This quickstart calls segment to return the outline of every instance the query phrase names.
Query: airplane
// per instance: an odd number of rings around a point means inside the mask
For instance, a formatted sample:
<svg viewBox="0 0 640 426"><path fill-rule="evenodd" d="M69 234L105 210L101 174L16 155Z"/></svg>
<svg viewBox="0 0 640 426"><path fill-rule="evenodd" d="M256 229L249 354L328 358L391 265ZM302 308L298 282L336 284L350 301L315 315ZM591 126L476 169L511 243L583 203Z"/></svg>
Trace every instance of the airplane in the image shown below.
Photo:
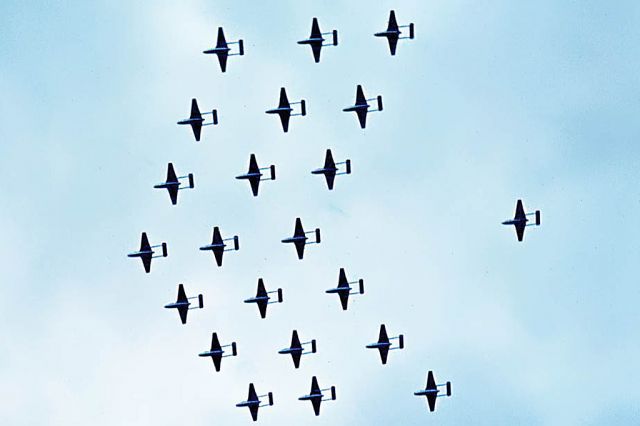
<svg viewBox="0 0 640 426"><path fill-rule="evenodd" d="M188 175L184 176L177 177L172 163L168 163L167 177L166 182L160 184L154 185L154 188L159 189L167 189L172 203L172 205L176 205L177 201L178 191L182 189L190 189L194 188L194 183L193 174L189 173ZM181 187L180 179L188 179L189 185L185 187Z"/></svg>
<svg viewBox="0 0 640 426"><path fill-rule="evenodd" d="M323 167L312 171L311 174L323 174L325 177L327 185L329 190L333 190L335 176L347 174L351 174L351 161L348 159L343 162L335 163L330 149L326 150L325 162ZM346 171L338 173L339 168L335 166L342 164L345 164Z"/></svg>
<svg viewBox="0 0 640 426"><path fill-rule="evenodd" d="M295 228L293 237L287 238L282 240L282 243L292 243L295 245L298 256L299 259L303 259L305 245L312 244L319 244L321 241L320 234L320 230L321 229L317 228L313 231L305 232L302 226L300 218L296 218ZM308 238L306 235L311 233L315 233L316 241L314 242L307 242Z"/></svg>
<svg viewBox="0 0 640 426"><path fill-rule="evenodd" d="M285 133L288 132L289 125L289 121L291 116L306 116L306 103L304 99L303 99L298 102L294 102L290 103L287 97L285 88L283 86L280 91L280 96L278 108L266 110L265 113L270 114L278 114L280 118L283 130ZM290 105L295 105L300 104L300 113L292 113L293 109Z"/></svg>
<svg viewBox="0 0 640 426"><path fill-rule="evenodd" d="M436 401L438 397L451 397L451 382L448 381L444 384L436 384L432 370L428 372L428 373L426 386L424 390L420 390L413 393L416 396L426 396L430 412L433 412L435 409ZM438 388L443 386L446 387L446 394L438 395L440 391Z"/></svg>
<svg viewBox="0 0 640 426"><path fill-rule="evenodd" d="M313 376L310 394L297 398L302 401L310 400L314 410L314 412L317 417L320 413L320 406L322 401L336 400L336 395L335 386L331 386L330 388L320 389L318 383L316 376ZM331 390L331 396L325 399L325 395L321 392Z"/></svg>
<svg viewBox="0 0 640 426"><path fill-rule="evenodd" d="M239 239L237 235L231 238L222 239L218 226L213 227L213 234L212 243L206 246L200 247L200 250L207 251L209 250L213 252L216 262L219 267L222 266L223 253L227 251L235 251L239 250ZM234 240L234 247L226 249L226 245L223 241L229 241Z"/></svg>
<svg viewBox="0 0 640 426"><path fill-rule="evenodd" d="M227 42L224 35L222 27L218 27L218 31L216 47L209 49L203 51L204 54L216 54L218 58L220 64L221 70L224 73L226 69L227 60L229 56L244 56L244 47L242 38L234 42ZM238 44L238 53L228 53L232 50L228 46L233 44Z"/></svg>
<svg viewBox="0 0 640 426"><path fill-rule="evenodd" d="M218 118L217 111L218 110L214 109L210 112L201 113L198 106L197 101L194 97L192 100L190 117L186 119L181 120L176 123L179 125L190 125L192 129L196 141L200 141L201 135L201 130L203 126L216 125L218 124ZM208 123L204 123L205 119L202 117L205 115L212 115L212 122Z"/></svg>
<svg viewBox="0 0 640 426"><path fill-rule="evenodd" d="M390 13L387 30L382 32L375 33L374 36L379 37L386 37L388 41L389 46L391 55L395 56L398 40L403 39L414 39L414 26L413 22L408 25L398 26L396 19L394 10L391 10ZM400 37L401 32L399 28L406 28L409 28L409 37Z"/></svg>
<svg viewBox="0 0 640 426"><path fill-rule="evenodd" d="M297 330L293 330L291 345L289 348L282 349L277 353L282 354L291 354L295 369L299 368L301 356L307 354L316 353L317 348L315 338L307 342L301 343L298 335ZM305 352L303 346L308 344L312 345L310 351Z"/></svg>
<svg viewBox="0 0 640 426"><path fill-rule="evenodd" d="M249 181L253 195L256 196L258 195L259 183L264 180L275 180L275 165L263 168L259 168L257 162L255 155L252 153L250 157L249 168L248 173L241 175L235 177L241 180L245 179ZM270 170L270 178L262 178L263 175L262 170Z"/></svg>
<svg viewBox="0 0 640 426"><path fill-rule="evenodd" d="M517 236L519 242L523 240L525 228L528 226L540 226L540 210L537 210L533 213L525 213L522 201L519 198L517 201L515 214L514 219L502 222L503 225L514 225ZM526 223L530 220L526 217L531 215L535 215L535 223Z"/></svg>
<svg viewBox="0 0 640 426"><path fill-rule="evenodd" d="M367 113L370 112L383 111L382 97L383 96L379 95L375 98L366 99L361 85L357 85L357 89L355 105L348 107L343 109L344 112L356 112L361 127L363 130L366 126L366 121ZM377 109L373 110L369 110L370 106L367 101L377 100Z"/></svg>
<svg viewBox="0 0 640 426"><path fill-rule="evenodd" d="M130 253L126 256L134 258L137 257L141 258L146 273L150 273L151 263L151 259L159 257L167 257L168 253L167 250L167 246L166 241L158 245L151 246L148 239L146 232L142 232L141 239L141 245L139 251ZM157 248L162 246L162 255L154 255L153 248Z"/></svg>
<svg viewBox="0 0 640 426"><path fill-rule="evenodd" d="M347 310L348 301L349 295L364 294L364 283L363 279L359 279L358 281L348 282L344 268L340 268L339 275L338 283L338 287L330 289L325 291L326 293L331 294L338 293L343 310ZM352 287L350 287L350 284L354 284L359 283L359 291L352 292Z"/></svg>
<svg viewBox="0 0 640 426"><path fill-rule="evenodd" d="M257 395L253 383L250 383L249 388L249 392L247 400L236 404L236 407L248 407L250 411L253 421L257 421L258 415L258 411L260 407L271 406L273 405L273 397L272 392L268 392L267 394L263 395ZM264 403L258 398L266 396L268 397L268 402Z"/></svg>
<svg viewBox="0 0 640 426"><path fill-rule="evenodd" d="M194 309L203 309L203 297L201 293L197 296L188 298L186 295L183 284L179 284L178 293L176 302L165 305L164 307L170 309L174 308L177 309L181 320L182 324L186 324L188 311ZM191 302L188 301L193 299L198 299L198 306L191 307Z"/></svg>
<svg viewBox="0 0 640 426"><path fill-rule="evenodd" d="M258 282L257 293L255 297L244 300L244 303L256 303L258 307L260 314L261 318L265 319L266 315L267 305L275 303L283 303L283 295L281 287L276 290L267 292L264 285L263 279L259 277ZM270 301L271 297L270 298L269 294L277 293L277 300Z"/></svg>
<svg viewBox="0 0 640 426"><path fill-rule="evenodd" d="M316 17L314 17L312 23L312 27L310 37L307 39L296 42L302 45L311 45L312 51L314 57L315 63L319 63L320 59L321 48L324 46L338 46L338 33L336 29L330 32L321 33L318 22ZM323 37L324 35L328 35L332 33L332 41L328 44L324 44L325 39Z"/></svg>
<svg viewBox="0 0 640 426"><path fill-rule="evenodd" d="M212 332L212 337L211 350L200 353L198 356L203 357L211 357L215 368L216 372L220 372L221 360L223 357L237 356L237 351L236 342L232 342L231 344L221 346L216 332ZM223 355L225 347L231 347L231 354Z"/></svg>
<svg viewBox="0 0 640 426"><path fill-rule="evenodd" d="M380 329L378 342L366 345L366 348L378 349L379 351L381 360L383 365L387 364L386 363L389 350L404 349L404 336L401 334L398 336L390 338L387 335L385 324L381 324ZM400 340L397 347L392 347L393 344L389 341L396 339Z"/></svg>

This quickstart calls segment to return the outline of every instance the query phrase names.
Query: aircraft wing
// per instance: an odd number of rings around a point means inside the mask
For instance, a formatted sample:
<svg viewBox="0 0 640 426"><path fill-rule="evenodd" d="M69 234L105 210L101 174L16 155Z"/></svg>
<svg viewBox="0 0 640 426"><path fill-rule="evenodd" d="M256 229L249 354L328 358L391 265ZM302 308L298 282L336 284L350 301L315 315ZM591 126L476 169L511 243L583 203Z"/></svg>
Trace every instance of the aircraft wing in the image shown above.
<svg viewBox="0 0 640 426"><path fill-rule="evenodd" d="M145 251L150 251L151 249L150 245L146 232L143 232L141 236L141 243L140 250L138 250L142 252Z"/></svg>
<svg viewBox="0 0 640 426"><path fill-rule="evenodd" d="M312 27L311 31L310 38L321 38L322 36L319 26L317 18L314 17L312 23Z"/></svg>
<svg viewBox="0 0 640 426"><path fill-rule="evenodd" d="M357 85L357 89L356 100L355 105L363 105L367 104L367 102L361 85Z"/></svg>
<svg viewBox="0 0 640 426"><path fill-rule="evenodd" d="M335 171L333 172L327 172L323 175L325 175L325 179L327 183L328 189L331 190L333 189L335 177L336 175Z"/></svg>
<svg viewBox="0 0 640 426"><path fill-rule="evenodd" d="M305 241L300 240L296 240L294 243L297 253L299 259L301 260L303 259L305 246L306 245Z"/></svg>
<svg viewBox="0 0 640 426"><path fill-rule="evenodd" d="M315 394L320 394L320 390L318 382L316 376L313 376L312 378L312 382L310 394L312 395Z"/></svg>
<svg viewBox="0 0 640 426"><path fill-rule="evenodd" d="M394 10L391 10L390 13L388 24L387 31L398 31L398 26Z"/></svg>
<svg viewBox="0 0 640 426"><path fill-rule="evenodd" d="M315 44L311 44L312 51L314 58L315 63L319 63L322 45L321 43L313 43Z"/></svg>
<svg viewBox="0 0 640 426"><path fill-rule="evenodd" d="M227 60L228 58L228 52L224 51L219 51L221 52L217 52L217 55L221 69L222 73L226 71Z"/></svg>
<svg viewBox="0 0 640 426"><path fill-rule="evenodd" d="M212 356L212 360L215 368L217 372L220 371L221 364L222 354L215 354Z"/></svg>
<svg viewBox="0 0 640 426"><path fill-rule="evenodd" d="M522 201L520 200L517 201L517 202L515 214L514 219L526 219L526 215L524 210Z"/></svg>
<svg viewBox="0 0 640 426"><path fill-rule="evenodd" d="M258 281L258 285L257 292L256 296L259 297L267 296L266 287L265 289L264 283L262 278L261 277Z"/></svg>
<svg viewBox="0 0 640 426"><path fill-rule="evenodd" d="M172 163L168 163L167 177L166 180L167 183L171 183L178 182L177 176L176 174Z"/></svg>
<svg viewBox="0 0 640 426"><path fill-rule="evenodd" d="M398 36L396 35L388 35L387 38L391 56L395 55L398 41Z"/></svg>
<svg viewBox="0 0 640 426"><path fill-rule="evenodd" d="M291 354L295 368L299 368L301 357L301 353L299 352L292 352Z"/></svg>
<svg viewBox="0 0 640 426"><path fill-rule="evenodd" d="M268 303L266 300L259 300L257 303L261 317L261 318L265 318L266 316L267 307Z"/></svg>
<svg viewBox="0 0 640 426"><path fill-rule="evenodd" d="M253 383L250 383L248 397L247 401L257 401L258 399L258 397L254 387Z"/></svg>
<svg viewBox="0 0 640 426"><path fill-rule="evenodd" d="M290 104L287 97L285 88L283 87L282 86L280 93L279 103L278 107L281 108L286 108L290 107Z"/></svg>
<svg viewBox="0 0 640 426"><path fill-rule="evenodd" d="M224 248L220 247L218 248L214 248L213 251L214 256L217 264L219 267L222 266L222 262L224 250Z"/></svg>
<svg viewBox="0 0 640 426"><path fill-rule="evenodd" d="M349 285L344 268L340 268L339 274L338 287L339 288L345 288L349 286Z"/></svg>
<svg viewBox="0 0 640 426"><path fill-rule="evenodd" d="M332 153L330 149L327 149L325 159L324 168L327 169L334 169L335 167L335 162L333 158Z"/></svg>
<svg viewBox="0 0 640 426"><path fill-rule="evenodd" d="M288 132L289 123L290 119L291 112L289 111L282 111L277 115L279 115L281 122L284 133Z"/></svg>
<svg viewBox="0 0 640 426"><path fill-rule="evenodd" d="M364 129L366 128L366 124L367 110L365 109L357 109L356 112L361 128Z"/></svg>
<svg viewBox="0 0 640 426"><path fill-rule="evenodd" d="M189 308L185 305L182 305L177 308L179 313L182 324L186 324L187 320L187 316Z"/></svg>
<svg viewBox="0 0 640 426"><path fill-rule="evenodd" d="M426 395L426 397L429 408L429 409L432 413L435 409L436 402L437 398L437 394L433 393L430 393Z"/></svg>
<svg viewBox="0 0 640 426"><path fill-rule="evenodd" d="M343 310L347 310L348 304L349 292L347 291L342 291L338 293Z"/></svg>
<svg viewBox="0 0 640 426"><path fill-rule="evenodd" d="M526 226L526 222L522 221L524 222L518 222L514 224L518 240L519 241L523 241L524 234Z"/></svg>
<svg viewBox="0 0 640 426"><path fill-rule="evenodd" d="M433 390L433 391L437 390L437 387L434 376L432 371L429 371L428 374L427 381L425 389L428 390ZM430 411L434 412L437 398L437 392L431 392L426 395L427 400Z"/></svg>
<svg viewBox="0 0 640 426"><path fill-rule="evenodd" d="M223 28L219 26L218 30L216 47L218 48L222 48L227 47L227 45L223 30Z"/></svg>
<svg viewBox="0 0 640 426"><path fill-rule="evenodd" d="M197 101L194 97L192 100L191 109L190 118L202 118L197 102Z"/></svg>
<svg viewBox="0 0 640 426"><path fill-rule="evenodd" d="M223 240L220 233L219 228L218 226L215 226L213 231L212 244L222 244L223 242Z"/></svg>
<svg viewBox="0 0 640 426"><path fill-rule="evenodd" d="M311 400L315 415L318 416L320 413L321 399L319 396L318 398L314 398Z"/></svg>
<svg viewBox="0 0 640 426"><path fill-rule="evenodd" d="M257 405L250 405L249 408L253 421L257 421L258 417L259 406Z"/></svg>
<svg viewBox="0 0 640 426"><path fill-rule="evenodd" d="M248 179L250 184L253 195L256 196L258 195L259 185L260 181L260 177L258 176L254 176L256 177L251 177Z"/></svg>
<svg viewBox="0 0 640 426"><path fill-rule="evenodd" d="M298 349L302 347L299 338L297 331L298 330L294 330L292 334L292 339L290 348L294 349L294 348Z"/></svg>
<svg viewBox="0 0 640 426"><path fill-rule="evenodd" d="M201 136L202 122L198 121L196 121L190 123L196 141L200 141Z"/></svg>
<svg viewBox="0 0 640 426"><path fill-rule="evenodd" d="M141 258L142 262L146 273L149 273L151 268L151 266L152 254L142 255Z"/></svg>
<svg viewBox="0 0 640 426"><path fill-rule="evenodd" d="M380 359L381 357L382 364L386 364L389 350L389 347L379 347Z"/></svg>
<svg viewBox="0 0 640 426"><path fill-rule="evenodd" d="M212 333L211 351L220 350L221 348L221 346L216 332Z"/></svg>
<svg viewBox="0 0 640 426"><path fill-rule="evenodd" d="M389 343L388 334L387 336L386 328L384 324L382 324L380 328L379 337L378 343Z"/></svg>
<svg viewBox="0 0 640 426"><path fill-rule="evenodd" d="M294 232L294 237L301 237L305 235L305 233L303 227L301 223L301 219L300 218L296 218L296 220Z"/></svg>
<svg viewBox="0 0 640 426"><path fill-rule="evenodd" d="M249 170L247 171L251 174L252 173L259 173L259 167L256 159L255 154L251 154L250 159Z"/></svg>
<svg viewBox="0 0 640 426"><path fill-rule="evenodd" d="M178 294L177 298L177 302L187 302L188 300L184 288L183 284L179 284Z"/></svg>
<svg viewBox="0 0 640 426"><path fill-rule="evenodd" d="M178 187L174 185L175 186L171 186L167 187L168 192L173 206L177 204L177 200L178 192L179 192Z"/></svg>

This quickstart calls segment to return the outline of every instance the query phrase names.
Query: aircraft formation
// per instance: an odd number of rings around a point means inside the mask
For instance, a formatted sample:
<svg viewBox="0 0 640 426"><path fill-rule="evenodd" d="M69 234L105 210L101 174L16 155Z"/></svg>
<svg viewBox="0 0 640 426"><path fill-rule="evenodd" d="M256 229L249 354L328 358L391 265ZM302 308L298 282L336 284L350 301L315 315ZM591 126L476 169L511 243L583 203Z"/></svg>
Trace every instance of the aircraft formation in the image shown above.
<svg viewBox="0 0 640 426"><path fill-rule="evenodd" d="M289 132L290 117L307 115L305 99L290 103L285 87L281 87L277 107L264 112L279 116L283 132ZM306 232L299 217L294 222L293 235L282 239L281 243L294 245L298 260L303 260L306 246L321 244L321 233L318 227ZM201 141L202 127L219 125L217 109L201 112L197 100L192 98L190 117L178 121L177 125L189 125L196 141ZM155 189L167 189L171 205L177 205L179 190L195 189L193 173L177 176L173 163L168 162L165 182L154 185ZM217 267L222 267L224 252L240 250L239 236L235 235L224 238L219 226L213 226L211 243L198 248L202 251L211 251ZM318 21L314 16L309 37L296 43L310 46L315 63L320 63L322 46L338 46L338 30L322 33ZM367 99L362 86L357 84L354 104L343 109L344 112L355 112L361 129L366 129L367 113L383 110L382 95ZM245 55L243 39L228 43L222 27L218 28L216 46L202 53L216 55L222 72L226 73L228 57ZM248 172L234 178L248 181L253 197L259 196L260 182L267 180L276 181L276 165L260 167L255 154L250 154ZM327 294L337 294L342 310L348 310L349 296L364 295L364 278L348 281L345 269L339 268L337 286L326 290ZM386 38L391 56L396 56L398 40L415 38L415 24L399 26L393 9L389 15L387 29L373 36ZM329 190L333 190L336 176L352 174L351 159L335 162L331 149L326 149L323 167L311 170L313 175L323 175ZM217 332L212 332L210 348L203 352L197 353L199 357L211 358L215 371L220 371L222 367L222 358L238 356L237 342L227 340L222 345ZM246 299L244 303L257 305L260 318L267 319L267 305L283 303L283 289L279 288L268 291L263 278L258 278L256 294ZM404 334L388 337L386 324L380 324L377 341L367 344L364 349L377 349L382 365L387 365L389 351L405 349ZM179 283L176 301L167 304L164 308L177 310L181 323L186 325L189 310L204 309L204 299L202 293L188 298L184 285ZM127 257L140 258L146 273L151 273L151 259L168 256L167 242L151 245L146 233L142 231L139 251L129 253ZM303 355L316 354L318 346L315 338L302 342L297 330L293 330L290 345L277 352L283 355L290 355L295 369L299 368ZM428 370L425 388L414 392L414 396L425 396L429 411L435 411L437 398L451 396L451 382L436 384L433 372ZM311 401L315 416L319 415L321 402L336 400L336 386L320 388L317 376L312 376L310 392L297 398L301 401ZM526 214L521 200L517 200L515 217L501 223L514 226L518 241L522 241L526 226L540 225L540 210ZM274 405L273 392L257 395L254 384L250 382L247 400L236 403L236 407L249 408L252 420L257 421L259 408ZM408 35L401 35L404 28L408 28ZM528 217L534 215L536 220L530 223Z"/></svg>

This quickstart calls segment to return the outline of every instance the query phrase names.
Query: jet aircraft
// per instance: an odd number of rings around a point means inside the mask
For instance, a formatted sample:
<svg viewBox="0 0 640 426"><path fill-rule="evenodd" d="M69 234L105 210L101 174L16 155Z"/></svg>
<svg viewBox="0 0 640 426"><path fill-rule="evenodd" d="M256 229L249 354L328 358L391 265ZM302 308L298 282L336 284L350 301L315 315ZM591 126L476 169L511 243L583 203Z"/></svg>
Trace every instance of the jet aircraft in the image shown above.
<svg viewBox="0 0 640 426"><path fill-rule="evenodd" d="M126 256L134 258L137 257L141 258L144 268L146 273L149 273L151 268L151 259L159 257L167 257L168 253L167 250L167 246L166 241L158 245L151 246L148 239L146 232L142 232L141 239L141 245L139 251L130 253ZM162 246L162 254L154 255L153 248L157 248Z"/></svg>
<svg viewBox="0 0 640 426"><path fill-rule="evenodd" d="M537 210L533 213L525 213L525 212L521 199L517 200L515 215L513 219L502 222L503 225L514 225L517 235L518 241L522 241L524 236L525 228L528 226L540 226L540 210ZM526 218L531 215L535 215L535 223L526 223L530 220Z"/></svg>
<svg viewBox="0 0 640 426"><path fill-rule="evenodd" d="M314 17L312 23L312 27L310 37L307 39L296 42L302 45L311 45L312 51L314 57L315 63L319 63L320 59L321 48L324 46L338 46L338 33L336 29L331 32L321 33L318 22L316 17ZM332 42L329 42L329 44L325 44L325 38L322 37L325 35L329 35L332 34Z"/></svg>
<svg viewBox="0 0 640 426"><path fill-rule="evenodd" d="M215 368L216 372L220 372L221 360L223 357L237 356L237 351L236 342L232 342L231 344L221 346L216 332L213 332L212 335L211 350L203 352L198 355L201 357L211 357ZM231 347L231 353L223 356L225 350L221 349L226 347Z"/></svg>
<svg viewBox="0 0 640 426"><path fill-rule="evenodd" d="M337 175L351 174L351 161L348 159L343 162L335 163L330 149L326 150L325 162L323 167L312 171L311 174L323 174L325 177L327 185L329 190L332 190L334 185L334 180ZM336 173L340 169L336 166L341 164L345 164L345 172Z"/></svg>
<svg viewBox="0 0 640 426"><path fill-rule="evenodd" d="M247 400L236 404L236 407L248 407L250 411L253 421L257 421L258 417L258 411L260 407L271 406L273 405L273 396L272 392L268 392L267 394L263 395L257 395L253 383L250 383L249 387L249 391ZM259 398L264 397L268 397L268 402L263 403Z"/></svg>
<svg viewBox="0 0 640 426"><path fill-rule="evenodd" d="M390 14L387 29L386 31L380 32L373 34L377 37L385 37L387 38L391 55L395 56L398 40L403 39L414 39L414 26L413 22L408 25L399 26L396 19L394 10L390 10ZM409 37L400 37L401 32L399 28L409 28Z"/></svg>
<svg viewBox="0 0 640 426"><path fill-rule="evenodd" d="M203 51L204 54L216 54L218 58L220 64L221 70L224 73L226 70L227 60L229 56L244 56L244 51L243 40L239 39L238 41L232 42L227 42L224 35L223 28L219 26L218 31L216 47ZM229 45L238 44L238 53L229 53L231 50Z"/></svg>
<svg viewBox="0 0 640 426"><path fill-rule="evenodd" d="M314 412L317 417L320 413L320 407L322 401L336 400L336 395L335 386L331 386L330 388L320 389L316 376L312 376L312 381L310 394L297 398L302 401L311 401L314 411ZM326 397L322 392L328 390L332 391L330 397Z"/></svg>
<svg viewBox="0 0 640 426"><path fill-rule="evenodd" d="M282 349L277 353L282 354L291 354L295 369L299 368L301 356L307 354L316 353L317 348L315 339L302 343L301 344L300 340L298 336L297 330L293 330L291 345L289 348ZM310 350L304 352L305 348L302 346L310 344L311 346Z"/></svg>
<svg viewBox="0 0 640 426"><path fill-rule="evenodd" d="M419 396L426 396L430 412L433 412L435 409L437 397L451 397L451 382L448 381L444 384L436 384L433 373L432 371L428 371L427 382L424 390L421 390L414 392L414 395ZM446 394L437 395L440 392L439 387L446 387Z"/></svg>
<svg viewBox="0 0 640 426"><path fill-rule="evenodd" d="M306 103L304 99L303 99L298 102L289 102L287 97L285 88L281 87L280 96L278 107L274 109L270 109L265 112L268 114L278 114L280 118L283 130L285 133L288 132L289 125L289 121L291 116L306 116ZM290 105L295 105L300 104L300 113L292 113L293 109Z"/></svg>
<svg viewBox="0 0 640 426"><path fill-rule="evenodd" d="M299 259L303 259L305 245L312 244L317 244L321 242L320 231L319 227L313 231L305 232L302 226L300 218L296 218L295 228L293 237L287 238L282 240L282 243L292 243L295 245L298 256ZM305 235L315 233L316 241L314 242L308 242L308 237Z"/></svg>
<svg viewBox="0 0 640 426"><path fill-rule="evenodd" d="M181 320L182 324L186 324L188 311L194 309L203 309L203 298L202 293L194 297L187 297L184 288L183 284L179 284L178 293L176 302L165 305L165 308L172 309L177 309ZM198 299L198 306L191 306L191 302L188 301L194 299Z"/></svg>
<svg viewBox="0 0 640 426"><path fill-rule="evenodd" d="M192 100L190 117L186 119L181 120L176 123L179 125L190 125L192 129L196 141L200 141L201 135L201 130L203 126L216 125L218 124L217 110L214 109L210 112L201 113L198 106L197 101L194 97ZM212 121L208 123L203 123L205 122L204 115L212 115Z"/></svg>
<svg viewBox="0 0 640 426"><path fill-rule="evenodd" d="M340 268L338 282L338 287L327 290L325 292L331 294L338 293L343 310L347 310L349 295L364 294L364 283L363 279L359 279L358 281L350 282L347 280L346 275L344 268ZM359 291L352 292L353 288L349 284L359 283Z"/></svg>
<svg viewBox="0 0 640 426"><path fill-rule="evenodd" d="M253 303L257 304L260 314L261 318L266 318L267 306L268 304L279 303L283 303L283 295L281 287L276 290L267 292L262 278L259 278L258 281L257 293L255 297L244 300L244 303ZM272 293L277 293L277 300L271 300L270 294L274 294Z"/></svg>
<svg viewBox="0 0 640 426"><path fill-rule="evenodd" d="M387 335L385 324L381 324L380 329L378 342L366 345L366 348L378 349L379 351L381 360L383 365L387 364L386 363L389 350L404 349L404 336L401 334L398 336L390 338ZM391 340L399 339L398 346L393 347Z"/></svg>
<svg viewBox="0 0 640 426"><path fill-rule="evenodd" d="M345 112L356 112L361 128L364 129L366 128L366 121L367 113L370 112L383 111L382 97L383 96L379 95L375 98L366 99L361 85L357 85L357 89L355 105L347 107L342 110ZM377 100L377 109L370 110L370 105L366 102L376 100Z"/></svg>
<svg viewBox="0 0 640 426"><path fill-rule="evenodd" d="M193 174L189 173L188 175L184 176L177 177L172 163L168 163L168 166L166 182L160 184L154 185L154 188L159 189L167 189L172 203L172 205L176 205L177 201L178 191L182 189L194 188L194 183ZM188 186L181 186L180 179L188 179Z"/></svg>
<svg viewBox="0 0 640 426"><path fill-rule="evenodd" d="M250 184L252 192L254 196L258 196L259 182L265 180L275 180L275 165L263 168L259 168L257 162L255 155L252 153L250 156L249 169L247 174L236 176L236 179L243 180L248 180ZM263 178L262 170L270 170L270 178Z"/></svg>
<svg viewBox="0 0 640 426"><path fill-rule="evenodd" d="M222 266L223 253L227 251L235 251L239 250L239 239L237 235L231 238L222 239L218 226L213 227L213 234L212 243L208 245L201 247L200 246L200 250L207 251L212 251L214 255L216 262L219 267ZM224 241L229 241L234 240L234 248L224 248L227 246Z"/></svg>

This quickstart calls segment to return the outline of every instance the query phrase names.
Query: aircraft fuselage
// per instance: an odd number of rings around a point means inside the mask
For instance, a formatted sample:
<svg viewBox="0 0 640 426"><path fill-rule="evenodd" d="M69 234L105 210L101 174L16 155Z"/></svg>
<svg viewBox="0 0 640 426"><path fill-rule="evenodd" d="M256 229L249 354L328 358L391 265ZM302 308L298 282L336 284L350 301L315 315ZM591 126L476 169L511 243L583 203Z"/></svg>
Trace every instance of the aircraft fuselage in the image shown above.
<svg viewBox="0 0 640 426"><path fill-rule="evenodd" d="M236 404L236 407L246 407L259 406L260 404L260 400L252 400L248 401L244 401Z"/></svg>
<svg viewBox="0 0 640 426"><path fill-rule="evenodd" d="M310 173L315 174L324 174L333 173L337 171L338 169L334 167L335 168L322 168L314 170Z"/></svg>
<svg viewBox="0 0 640 426"><path fill-rule="evenodd" d="M219 54L229 52L231 49L227 46L223 47L217 47L203 51L204 54Z"/></svg>
<svg viewBox="0 0 640 426"><path fill-rule="evenodd" d="M191 303L187 301L188 302L177 302L168 304L163 307L167 308L179 308L184 306L188 307Z"/></svg>
<svg viewBox="0 0 640 426"><path fill-rule="evenodd" d="M440 391L437 389L424 389L426 390L422 390L414 392L414 395L417 396L426 396L430 394L436 394Z"/></svg>
<svg viewBox="0 0 640 426"><path fill-rule="evenodd" d="M218 350L208 351L200 353L198 356L203 357L211 357L219 355L222 355L224 352L224 350L220 349Z"/></svg>
<svg viewBox="0 0 640 426"><path fill-rule="evenodd" d="M210 250L225 249L223 248L227 245L223 243L218 243L220 244L212 244L201 247L200 246L200 250L207 251L205 250Z"/></svg>
<svg viewBox="0 0 640 426"><path fill-rule="evenodd" d="M259 296L255 297L244 300L244 303L257 303L262 301L266 301L270 300L270 297L268 296Z"/></svg>
<svg viewBox="0 0 640 426"><path fill-rule="evenodd" d="M304 351L303 350L303 348L287 348L279 351L279 354L290 354L300 352Z"/></svg>
<svg viewBox="0 0 640 426"><path fill-rule="evenodd" d="M503 225L515 225L519 223L524 223L528 222L528 220L527 218L524 218L520 219L512 219L502 222Z"/></svg>
<svg viewBox="0 0 640 426"><path fill-rule="evenodd" d="M398 30L396 31L386 31L375 33L374 36L381 37L394 37L400 36L398 35L402 33Z"/></svg>
<svg viewBox="0 0 640 426"><path fill-rule="evenodd" d="M293 109L290 107L277 107L279 108L271 109L266 111L267 114L273 114L290 113Z"/></svg>
<svg viewBox="0 0 640 426"><path fill-rule="evenodd" d="M351 106L343 109L344 112L350 112L362 110L369 110L367 109L371 106L368 104L356 104L358 105Z"/></svg>
<svg viewBox="0 0 640 426"><path fill-rule="evenodd" d="M176 123L179 125L190 125L196 123L201 123L205 121L204 118L200 118L202 117L198 118L189 118L181 120Z"/></svg>
<svg viewBox="0 0 640 426"><path fill-rule="evenodd" d="M388 342L379 342L377 343L369 344L365 347L368 348L373 348L377 349L381 348L390 347L392 343Z"/></svg>
<svg viewBox="0 0 640 426"><path fill-rule="evenodd" d="M175 186L179 186L180 184L180 182L165 182L165 183L154 185L154 188L160 189L164 189L169 188Z"/></svg>
<svg viewBox="0 0 640 426"><path fill-rule="evenodd" d="M153 250L150 250L146 251L140 251L127 254L127 256L132 258L139 257L143 257L154 254L154 252Z"/></svg>
<svg viewBox="0 0 640 426"><path fill-rule="evenodd" d="M300 241L306 241L308 238L305 236L295 236L297 237L293 237L287 238L282 240L282 243L294 243Z"/></svg>
<svg viewBox="0 0 640 426"><path fill-rule="evenodd" d="M350 287L340 287L338 288L334 288L326 290L326 293L333 294L338 293L349 292L353 289Z"/></svg>
<svg viewBox="0 0 640 426"><path fill-rule="evenodd" d="M298 41L297 43L303 45L308 45L321 44L326 40L322 37L318 37L320 38L311 38L303 40Z"/></svg>
<svg viewBox="0 0 640 426"><path fill-rule="evenodd" d="M249 173L237 176L236 175L236 179L251 179L257 177L259 177L258 178L263 176L263 174L259 172L255 172L257 173Z"/></svg>
<svg viewBox="0 0 640 426"><path fill-rule="evenodd" d="M298 398L298 399L302 401L309 400L319 399L323 398L324 395L321 393L314 393L316 394L311 394L302 396Z"/></svg>

